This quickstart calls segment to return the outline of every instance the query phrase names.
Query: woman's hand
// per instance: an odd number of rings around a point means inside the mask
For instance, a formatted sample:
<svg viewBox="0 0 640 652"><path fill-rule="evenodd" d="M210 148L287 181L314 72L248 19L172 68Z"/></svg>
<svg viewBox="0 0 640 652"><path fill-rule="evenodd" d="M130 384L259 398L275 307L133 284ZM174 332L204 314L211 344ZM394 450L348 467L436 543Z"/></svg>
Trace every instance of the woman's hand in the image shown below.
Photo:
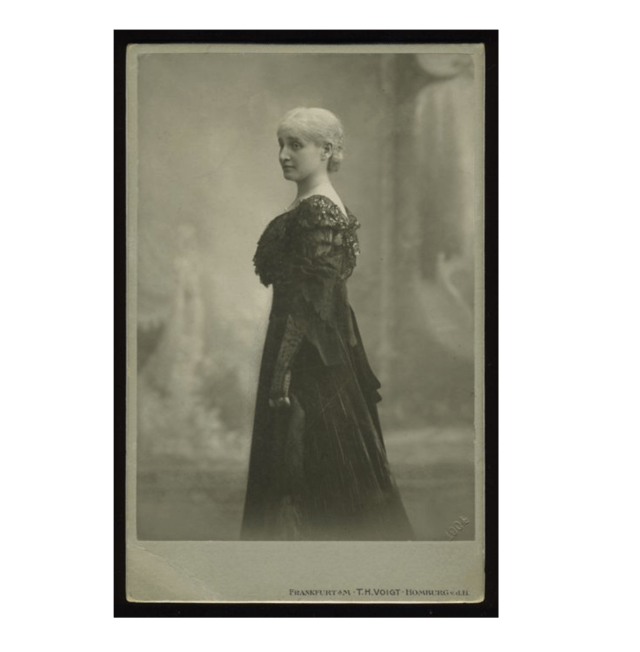
<svg viewBox="0 0 640 652"><path fill-rule="evenodd" d="M269 399L269 405L274 408L289 407L291 406L291 403L289 397L281 397L274 399Z"/></svg>

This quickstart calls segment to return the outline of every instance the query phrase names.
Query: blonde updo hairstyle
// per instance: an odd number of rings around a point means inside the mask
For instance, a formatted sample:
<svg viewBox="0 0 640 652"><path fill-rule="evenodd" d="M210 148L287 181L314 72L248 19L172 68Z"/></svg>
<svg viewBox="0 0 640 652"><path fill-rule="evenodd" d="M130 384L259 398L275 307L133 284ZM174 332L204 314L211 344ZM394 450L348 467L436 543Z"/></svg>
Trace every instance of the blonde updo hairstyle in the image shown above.
<svg viewBox="0 0 640 652"><path fill-rule="evenodd" d="M306 139L310 140L319 146L327 144L332 145L332 154L328 162L327 172L336 172L340 167L344 154L344 136L343 127L339 119L331 112L325 109L299 107L287 112L278 125L278 135L285 129L293 129Z"/></svg>

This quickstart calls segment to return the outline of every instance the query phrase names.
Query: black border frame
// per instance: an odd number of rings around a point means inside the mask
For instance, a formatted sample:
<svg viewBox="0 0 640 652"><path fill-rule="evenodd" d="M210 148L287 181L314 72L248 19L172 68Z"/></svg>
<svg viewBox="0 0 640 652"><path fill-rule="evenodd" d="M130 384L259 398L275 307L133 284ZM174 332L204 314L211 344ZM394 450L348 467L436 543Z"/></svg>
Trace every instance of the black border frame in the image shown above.
<svg viewBox="0 0 640 652"><path fill-rule="evenodd" d="M361 31L251 30L114 30L114 398L114 617L456 617L498 617L498 30L369 30ZM126 376L126 48L132 43L213 43L350 45L355 44L392 44L482 43L485 47L485 394L485 600L479 603L442 604L350 603L140 603L127 601L125 583Z"/></svg>

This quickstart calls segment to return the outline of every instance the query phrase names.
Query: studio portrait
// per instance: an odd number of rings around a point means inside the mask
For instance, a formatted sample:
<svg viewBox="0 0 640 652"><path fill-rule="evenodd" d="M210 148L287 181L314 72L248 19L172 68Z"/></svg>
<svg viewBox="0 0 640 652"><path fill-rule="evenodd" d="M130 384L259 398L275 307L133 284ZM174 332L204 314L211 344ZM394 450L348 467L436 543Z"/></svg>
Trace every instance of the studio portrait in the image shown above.
<svg viewBox="0 0 640 652"><path fill-rule="evenodd" d="M128 117L134 140L129 173L129 215L136 309L129 314L135 334L135 487L132 525L137 541L312 542L445 542L451 546L476 540L481 515L477 510L482 410L482 183L482 58L466 52L203 52L150 52L137 55L136 94Z"/></svg>

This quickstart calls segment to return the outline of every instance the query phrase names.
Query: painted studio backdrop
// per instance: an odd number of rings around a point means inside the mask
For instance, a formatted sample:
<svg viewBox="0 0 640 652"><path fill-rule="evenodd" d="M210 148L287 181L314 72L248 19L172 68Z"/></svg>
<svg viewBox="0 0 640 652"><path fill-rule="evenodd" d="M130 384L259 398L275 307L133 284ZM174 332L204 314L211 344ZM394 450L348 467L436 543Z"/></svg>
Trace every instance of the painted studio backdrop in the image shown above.
<svg viewBox="0 0 640 652"><path fill-rule="evenodd" d="M455 540L474 539L474 231L478 230L476 156L482 140L475 127L479 109L471 55L420 54L150 54L140 56L138 82L138 312L138 468L137 533L140 540L231 540L239 538L258 371L272 293L260 284L251 264L258 239L268 222L295 198L295 185L282 179L275 128L285 111L301 105L328 108L342 119L346 136L346 157L333 182L343 201L359 219L361 254L348 288L371 364L382 383L380 413L391 466L417 537L424 540L448 540L447 528L462 517L468 521Z"/></svg>

